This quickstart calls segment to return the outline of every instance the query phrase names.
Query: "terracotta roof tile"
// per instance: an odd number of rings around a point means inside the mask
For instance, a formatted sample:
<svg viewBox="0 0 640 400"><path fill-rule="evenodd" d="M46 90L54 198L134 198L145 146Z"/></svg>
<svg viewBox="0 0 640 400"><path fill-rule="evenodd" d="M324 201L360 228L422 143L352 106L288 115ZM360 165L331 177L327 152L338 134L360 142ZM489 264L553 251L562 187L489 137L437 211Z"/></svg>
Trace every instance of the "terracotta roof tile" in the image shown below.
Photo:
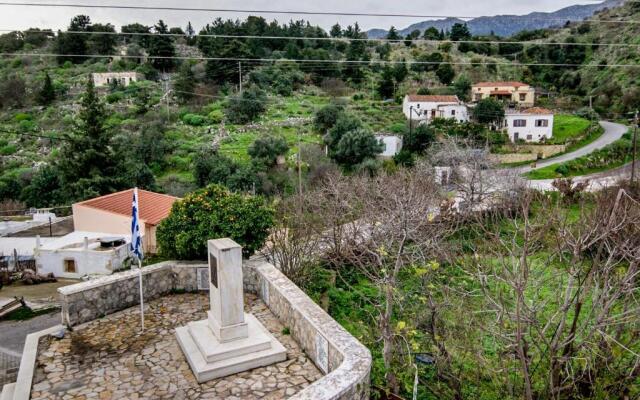
<svg viewBox="0 0 640 400"><path fill-rule="evenodd" d="M473 85L473 87L505 87L505 86L509 87L513 87L530 86L530 85L521 82L515 81L498 81L494 82L480 82Z"/></svg>
<svg viewBox="0 0 640 400"><path fill-rule="evenodd" d="M414 102L429 102L450 103L459 103L458 97L454 95L416 95L412 94L408 95L409 101Z"/></svg>
<svg viewBox="0 0 640 400"><path fill-rule="evenodd" d="M180 199L176 197L138 189L139 197L139 216L141 220L150 225L156 225L169 215L173 203ZM131 216L132 207L133 189L127 190L103 196L87 200L76 204L127 216Z"/></svg>
<svg viewBox="0 0 640 400"><path fill-rule="evenodd" d="M537 107L526 109L521 111L524 114L549 115L553 114L553 111L550 110L545 108Z"/></svg>

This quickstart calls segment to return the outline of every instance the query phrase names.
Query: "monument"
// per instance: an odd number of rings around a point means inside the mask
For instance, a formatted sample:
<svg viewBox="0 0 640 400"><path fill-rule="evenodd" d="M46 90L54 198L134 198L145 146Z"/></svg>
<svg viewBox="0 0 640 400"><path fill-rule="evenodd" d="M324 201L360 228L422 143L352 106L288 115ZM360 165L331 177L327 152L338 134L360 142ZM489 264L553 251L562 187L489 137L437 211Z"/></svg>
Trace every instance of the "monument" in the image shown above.
<svg viewBox="0 0 640 400"><path fill-rule="evenodd" d="M177 339L198 382L202 382L279 362L286 360L286 348L252 315L244 312L243 276L242 267L242 254L241 247L231 239L208 240L209 281L210 293L210 309L206 320L192 322L185 326L176 329Z"/></svg>

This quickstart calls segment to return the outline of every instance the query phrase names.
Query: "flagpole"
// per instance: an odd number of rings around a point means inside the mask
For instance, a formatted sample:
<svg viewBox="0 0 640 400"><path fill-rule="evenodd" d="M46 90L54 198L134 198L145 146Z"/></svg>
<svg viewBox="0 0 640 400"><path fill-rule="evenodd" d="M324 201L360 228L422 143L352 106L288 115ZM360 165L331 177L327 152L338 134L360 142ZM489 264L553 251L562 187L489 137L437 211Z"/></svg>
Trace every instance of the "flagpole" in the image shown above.
<svg viewBox="0 0 640 400"><path fill-rule="evenodd" d="M139 258L138 260L139 282L140 301L141 317L141 321L142 331L143 333L145 328L144 319L144 309L143 292L142 271L142 262Z"/></svg>

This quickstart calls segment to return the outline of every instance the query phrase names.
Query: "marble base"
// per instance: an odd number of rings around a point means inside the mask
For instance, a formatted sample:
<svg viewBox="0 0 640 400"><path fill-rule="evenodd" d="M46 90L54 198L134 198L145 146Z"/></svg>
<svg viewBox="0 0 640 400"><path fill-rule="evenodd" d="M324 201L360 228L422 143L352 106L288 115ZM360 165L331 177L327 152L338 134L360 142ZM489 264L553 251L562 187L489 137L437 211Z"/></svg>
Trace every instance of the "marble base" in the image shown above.
<svg viewBox="0 0 640 400"><path fill-rule="evenodd" d="M226 376L286 360L286 349L252 314L245 314L245 321L247 325L249 334L247 338L235 340L230 342L220 342L210 327L208 320L197 321L176 329L176 337L198 382L202 383L217 378Z"/></svg>

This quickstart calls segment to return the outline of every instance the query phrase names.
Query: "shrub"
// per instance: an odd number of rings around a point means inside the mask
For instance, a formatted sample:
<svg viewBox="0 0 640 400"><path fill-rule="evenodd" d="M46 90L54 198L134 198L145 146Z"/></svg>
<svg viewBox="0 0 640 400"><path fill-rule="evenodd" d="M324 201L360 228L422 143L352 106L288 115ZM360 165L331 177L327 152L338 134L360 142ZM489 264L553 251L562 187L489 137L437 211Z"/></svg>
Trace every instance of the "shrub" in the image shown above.
<svg viewBox="0 0 640 400"><path fill-rule="evenodd" d="M251 196L231 193L228 189L218 185L211 185L206 188L187 195L173 205L170 215L160 224L157 234L161 255L171 258L186 260L198 259L202 260L207 258L207 240L228 237L239 243L243 248L243 254L246 258L262 247L268 236L269 230L273 225L275 212L270 206L266 205L263 198L259 196Z"/></svg>
<svg viewBox="0 0 640 400"><path fill-rule="evenodd" d="M0 148L0 154L4 156L12 155L13 154L17 152L17 148L15 145L11 144L10 144Z"/></svg>
<svg viewBox="0 0 640 400"><path fill-rule="evenodd" d="M192 126L200 126L204 125L206 121L206 117L196 114L186 114L182 117L182 121L186 124Z"/></svg>
<svg viewBox="0 0 640 400"><path fill-rule="evenodd" d="M211 123L216 124L220 123L222 122L224 118L224 114L221 110L217 109L212 111L208 114L208 118Z"/></svg>
<svg viewBox="0 0 640 400"><path fill-rule="evenodd" d="M248 153L254 161L269 167L274 165L276 163L278 156L285 155L288 150L288 146L286 140L281 137L265 136L267 137L261 137L257 139L249 146Z"/></svg>
<svg viewBox="0 0 640 400"><path fill-rule="evenodd" d="M225 109L225 114L230 122L236 124L246 124L255 120L259 116L266 111L266 105L267 99L265 93L257 87L249 87L239 96L231 97Z"/></svg>
<svg viewBox="0 0 640 400"><path fill-rule="evenodd" d="M33 119L32 115L27 113L16 113L14 117L14 121L19 122L26 121L24 120L29 120L29 121Z"/></svg>

